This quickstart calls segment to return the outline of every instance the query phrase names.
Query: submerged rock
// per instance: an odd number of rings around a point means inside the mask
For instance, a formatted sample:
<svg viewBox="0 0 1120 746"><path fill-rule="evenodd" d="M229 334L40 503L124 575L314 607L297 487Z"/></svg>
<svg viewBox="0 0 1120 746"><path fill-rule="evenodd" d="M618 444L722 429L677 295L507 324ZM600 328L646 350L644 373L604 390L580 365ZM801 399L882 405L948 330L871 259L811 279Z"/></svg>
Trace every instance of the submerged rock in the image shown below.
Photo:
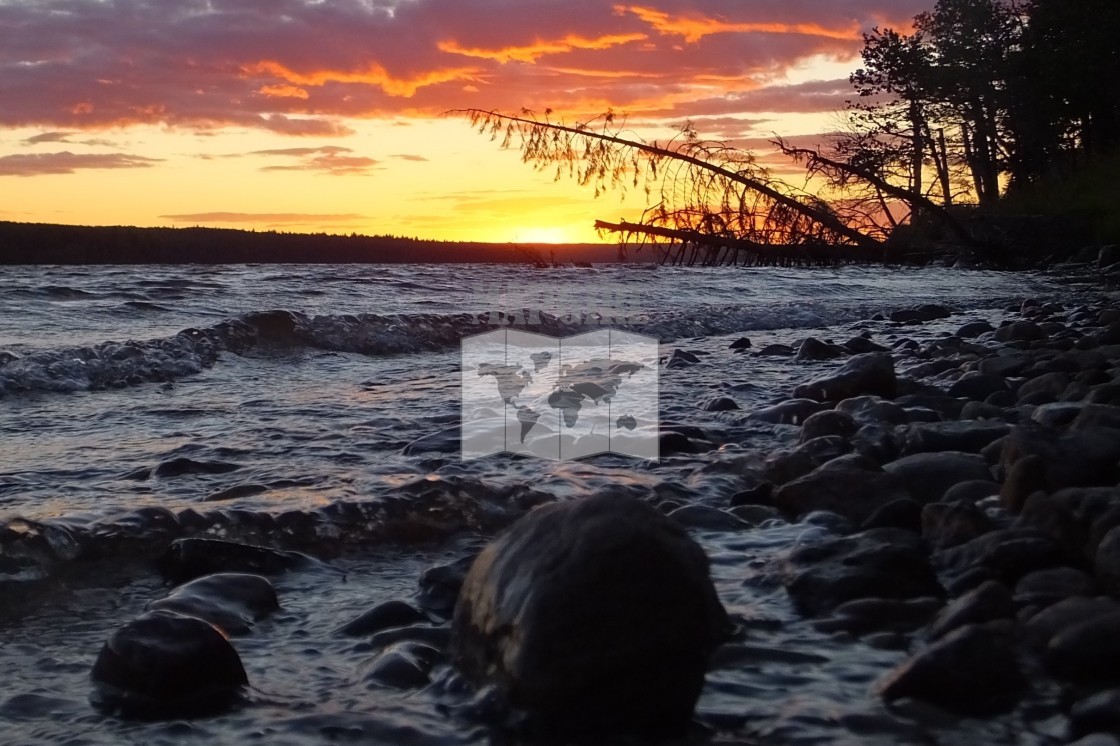
<svg viewBox="0 0 1120 746"><path fill-rule="evenodd" d="M226 572L243 572L268 575L279 574L290 569L323 564L308 556L297 552L277 550L265 547L221 540L196 538L175 539L158 562L161 573L172 581L181 582L205 575Z"/></svg>
<svg viewBox="0 0 1120 746"><path fill-rule="evenodd" d="M397 600L390 600L373 607L339 628L335 633L348 636L361 636L375 633L386 629L407 626L415 623L427 621L427 617L421 612L405 602Z"/></svg>
<svg viewBox="0 0 1120 746"><path fill-rule="evenodd" d="M701 689L709 656L728 631L728 621L710 580L706 555L680 527L653 508L635 499L598 496L537 508L496 539L478 557L467 576L454 616L451 650L454 661L477 683L496 683L512 703L549 728L619 728L651 733L686 726Z"/></svg>
<svg viewBox="0 0 1120 746"><path fill-rule="evenodd" d="M150 719L167 719L208 715L224 711L240 702L248 679L238 654L220 631L208 622L192 617L156 612L143 616L123 626L112 635L100 652L91 673L91 679L95 687L92 701L99 709L131 718Z"/></svg>
<svg viewBox="0 0 1120 746"><path fill-rule="evenodd" d="M195 579L176 588L166 597L148 604L148 610L170 612L200 618L214 625L229 635L243 634L249 631L254 622L266 616L279 607L277 596L269 580L257 575L236 573L219 573Z"/></svg>

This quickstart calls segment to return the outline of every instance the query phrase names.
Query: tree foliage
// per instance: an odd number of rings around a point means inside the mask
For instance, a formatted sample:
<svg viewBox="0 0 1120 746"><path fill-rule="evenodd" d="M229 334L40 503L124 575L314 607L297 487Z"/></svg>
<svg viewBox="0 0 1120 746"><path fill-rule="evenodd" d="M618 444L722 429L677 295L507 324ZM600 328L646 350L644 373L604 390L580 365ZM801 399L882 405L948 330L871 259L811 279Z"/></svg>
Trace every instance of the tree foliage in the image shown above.
<svg viewBox="0 0 1120 746"><path fill-rule="evenodd" d="M492 111L470 109L451 113L467 116L478 129L505 147L519 146L523 161L540 170L552 170L557 179L567 176L594 190L596 197L606 191L640 189L648 201L640 224L624 223L624 239L637 239L654 244L678 241L682 235L724 240L725 244L762 252L769 246L848 246L877 259L881 252L881 242L850 224L829 202L774 178L749 153L719 142L700 139L692 126L685 126L674 140L649 143L630 133L609 113L592 122L569 125L538 117L526 110L515 116Z"/></svg>

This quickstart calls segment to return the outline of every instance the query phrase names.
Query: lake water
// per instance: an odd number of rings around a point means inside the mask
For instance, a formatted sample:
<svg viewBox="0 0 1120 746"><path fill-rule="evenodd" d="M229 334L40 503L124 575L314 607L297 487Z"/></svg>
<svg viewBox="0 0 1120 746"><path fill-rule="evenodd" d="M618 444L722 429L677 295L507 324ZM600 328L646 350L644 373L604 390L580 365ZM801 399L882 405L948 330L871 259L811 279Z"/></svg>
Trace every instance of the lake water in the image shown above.
<svg viewBox="0 0 1120 746"><path fill-rule="evenodd" d="M5 615L0 652L6 674L0 685L0 741L7 743L318 743L335 740L369 743L484 743L493 735L460 713L467 695L446 665L427 689L405 692L369 686L361 677L369 646L330 631L378 601L412 595L422 568L461 555L534 501L575 498L599 490L724 507L738 487L730 461L747 449L771 449L793 440L797 429L748 421L746 414L835 363L797 364L790 359L731 354L730 342L747 335L756 346L814 336L840 342L866 329L880 342L912 330L866 320L876 313L934 301L968 312L912 332L931 336L976 318L996 319L1001 308L1023 297L1064 298L1071 290L1045 276L932 268L716 269L613 265L548 269L484 265L258 265L254 266L6 267L0 270L0 521L11 535L36 535L49 549L0 564L0 593L41 580L39 595ZM930 743L927 730L937 728L939 743L1046 743L1049 714L1043 699L1001 720L956 722L926 711L888 712L870 691L875 680L904 656L820 633L796 615L768 569L775 555L819 528L776 525L741 534L701 533L725 605L740 618L761 622L712 672L698 710L698 743ZM661 423L699 426L724 447L710 454L643 461L607 454L576 462L500 455L462 462L453 442L460 415L460 339L502 324L512 313L531 330L558 336L611 327L656 336L664 356L678 348L700 354L700 365L659 371ZM103 717L88 705L88 672L104 639L167 590L149 565L131 558L168 540L153 508L209 528L205 534L306 551L331 559L346 575L293 572L276 579L283 609L236 643L254 685L249 706L227 716L192 722L134 724ZM700 404L719 394L736 399L741 411L704 412ZM407 448L414 439L443 432L442 448Z"/></svg>

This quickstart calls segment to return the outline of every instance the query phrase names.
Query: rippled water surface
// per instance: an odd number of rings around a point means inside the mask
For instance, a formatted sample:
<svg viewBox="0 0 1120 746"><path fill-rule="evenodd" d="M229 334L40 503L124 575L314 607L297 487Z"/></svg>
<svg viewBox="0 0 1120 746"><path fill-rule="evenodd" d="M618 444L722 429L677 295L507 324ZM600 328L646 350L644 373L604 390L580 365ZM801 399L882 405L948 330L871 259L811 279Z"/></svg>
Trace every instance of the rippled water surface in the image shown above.
<svg viewBox="0 0 1120 746"><path fill-rule="evenodd" d="M65 526L93 538L109 536L146 505L212 516L226 536L326 552L345 575L293 572L276 580L283 610L236 643L254 684L250 705L233 715L187 723L131 724L104 718L88 706L88 672L103 640L166 589L147 565L108 560L52 574L40 596L1 624L0 741L8 743L251 742L483 743L494 735L459 714L465 695L446 666L426 690L402 692L368 687L359 675L369 647L331 630L379 601L411 596L422 568L465 553L524 494L568 500L601 489L722 506L739 487L731 463L742 451L790 443L796 429L748 422L746 414L832 364L730 354L729 342L745 334L758 346L812 335L839 342L866 329L882 341L907 330L861 321L878 312L933 301L971 310L922 334L987 317L1012 299L1066 293L1043 277L936 269L697 269L614 266L537 270L514 266L317 266L7 267L0 271L0 521L17 517ZM459 337L486 328L502 311L524 310L554 333L616 325L657 336L666 355L676 348L701 353L701 365L660 372L661 422L702 426L725 447L705 457L673 456L652 464L610 455L559 463L501 455L463 463L453 449L422 452L404 448L413 440L459 424ZM719 655L700 704L695 742L828 743L1047 743L1045 710L991 722L948 722L927 711L888 713L870 688L904 654L824 635L796 616L770 574L775 556L795 542L821 534L814 527L780 525L740 534L702 534L725 605L746 622L746 634ZM358 536L283 533L282 516L326 516L348 504L392 506L416 504L459 531ZM200 348L198 338L231 340L255 313L280 310L299 323L247 344ZM180 457L222 467L214 473L162 473L158 467ZM700 403L716 395L731 396L742 411L701 412Z"/></svg>

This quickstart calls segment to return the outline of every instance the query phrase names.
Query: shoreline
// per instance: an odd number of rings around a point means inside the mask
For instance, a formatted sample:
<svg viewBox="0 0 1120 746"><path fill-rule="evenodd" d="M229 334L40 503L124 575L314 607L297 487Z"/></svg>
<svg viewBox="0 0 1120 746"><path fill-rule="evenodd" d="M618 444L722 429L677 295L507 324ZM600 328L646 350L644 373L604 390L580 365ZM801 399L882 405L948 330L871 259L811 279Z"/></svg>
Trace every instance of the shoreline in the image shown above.
<svg viewBox="0 0 1120 746"><path fill-rule="evenodd" d="M974 707L993 722L1028 724L1038 744L1080 737L1116 715L1108 695L1116 684L1100 662L1115 663L1117 653L1096 628L1116 621L1116 552L1120 543L1120 313L1106 300L1081 307L1029 300L1005 309L995 324L932 306L899 310L849 327L852 337L838 344L786 329L788 345L728 348L729 339L713 340L723 352L683 355L669 369L702 365L712 353L747 361L756 354L783 355L805 371L786 393L793 398L732 416L777 430L788 445L760 450L720 441L711 432L683 425L662 429L662 451L670 458L694 464L699 477L694 491L646 498L695 535L715 561L718 572L737 579L720 585L721 593L753 595L763 587L784 615L780 623L831 651L853 645L857 656L880 650L879 674L864 705L875 710L875 730L899 726L893 708L881 709L885 701L900 701L904 719L926 720L914 702L933 702L949 712L974 715ZM474 494L479 485L440 478L409 505L386 514L384 504L340 504L302 525L296 515L283 524L284 543L276 543L279 515L270 526L211 523L217 512L139 510L113 530L103 524L93 557L160 555L175 538L222 536L252 544L273 544L262 558L302 549L329 562L355 563L362 547L443 552L466 536L490 536L548 495L533 490L510 490L502 494ZM82 566L90 539L63 526L8 525L0 538L5 561L52 557L92 579L96 565ZM743 633L717 652L711 676L748 676L740 664L725 662L788 644L767 620L734 615ZM698 720L721 734L758 734L754 716L732 713L702 702ZM253 570L236 551L215 554L210 570ZM762 555L736 548L753 535L770 536L782 545ZM402 637L431 640L433 622L405 625ZM26 600L25 613L34 613L51 595L52 580ZM340 534L327 544L318 529L330 514ZM723 487L711 499L691 499L706 483ZM745 590L741 580L747 561L762 563L746 575L757 579ZM429 613L408 595L394 597L419 613ZM321 572L283 564L279 575ZM711 412L727 405L718 396L700 405ZM492 501L510 512L495 515L484 507ZM149 575L144 593L159 598ZM448 503L442 488L462 496ZM419 667L433 677L439 665Z"/></svg>

